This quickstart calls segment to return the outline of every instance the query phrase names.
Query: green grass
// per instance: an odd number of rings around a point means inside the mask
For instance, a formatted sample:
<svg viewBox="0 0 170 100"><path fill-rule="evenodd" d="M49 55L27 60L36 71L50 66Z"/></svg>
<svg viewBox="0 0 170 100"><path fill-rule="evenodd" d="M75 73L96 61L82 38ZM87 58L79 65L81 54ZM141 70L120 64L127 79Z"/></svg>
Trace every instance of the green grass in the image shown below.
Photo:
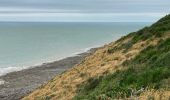
<svg viewBox="0 0 170 100"><path fill-rule="evenodd" d="M89 79L89 81L78 90L78 95L73 99L77 100L84 99L93 100L101 98L122 98L129 97L131 94L131 89L138 90L142 88L152 88L157 89L161 88L162 85L164 85L162 81L166 79L170 78L170 39L166 39L168 40L162 41L157 46L153 47L150 46L143 50L135 59L128 61L123 65L128 65L129 69L124 71L119 71L113 74L101 77L98 77L93 79Z"/></svg>
<svg viewBox="0 0 170 100"><path fill-rule="evenodd" d="M87 83L82 85L77 91L77 95L75 96L74 100L98 100L98 99L102 100L106 100L109 98L115 99L116 98L123 98L131 96L132 90L139 90L142 88L150 88L154 89L167 88L169 89L168 85L169 84L163 81L168 80L170 79L170 38L169 38L165 40L160 40L158 45L154 46L149 46L145 49L140 52L135 58L130 60L123 63L123 66L128 67L128 69L123 71L118 71L115 73L108 75L89 79ZM134 36L131 42L127 44L122 45L122 48L118 48L120 49L124 48L128 49L129 47L130 46L139 41L145 40L149 38L154 36L157 37L161 37L161 34L170 30L170 15L169 15L159 20L155 25L154 23L151 27L147 27L139 31L135 34L133 33L129 35ZM113 53L115 49L110 49L109 48L108 53ZM155 31L157 31L157 33L152 34L150 33ZM163 86L167 86L168 87L163 87ZM136 94L139 95L140 93Z"/></svg>

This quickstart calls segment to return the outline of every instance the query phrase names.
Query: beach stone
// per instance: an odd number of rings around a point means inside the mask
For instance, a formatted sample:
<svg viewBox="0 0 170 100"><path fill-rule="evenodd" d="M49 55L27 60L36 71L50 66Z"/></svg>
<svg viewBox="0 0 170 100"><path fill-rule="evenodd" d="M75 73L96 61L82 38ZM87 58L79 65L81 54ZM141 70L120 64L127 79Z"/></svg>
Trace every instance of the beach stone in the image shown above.
<svg viewBox="0 0 170 100"><path fill-rule="evenodd" d="M72 67L76 64L80 63L84 58L92 53L97 49L95 48L93 49L91 49L90 52L86 52L81 54L78 55L80 56L75 56L66 58L61 60L49 63L42 64L41 66L36 66L29 69L25 69L21 71L16 72L12 72L7 74L3 76L0 76L0 100L19 100L23 97L37 88L43 84L45 84L46 83L57 75L67 70Z"/></svg>

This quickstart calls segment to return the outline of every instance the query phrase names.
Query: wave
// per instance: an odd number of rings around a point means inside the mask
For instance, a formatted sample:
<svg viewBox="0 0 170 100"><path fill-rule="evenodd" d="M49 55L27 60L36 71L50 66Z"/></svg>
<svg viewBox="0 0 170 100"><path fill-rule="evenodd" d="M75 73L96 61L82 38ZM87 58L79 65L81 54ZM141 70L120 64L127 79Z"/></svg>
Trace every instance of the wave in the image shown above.
<svg viewBox="0 0 170 100"><path fill-rule="evenodd" d="M69 57L80 56L82 56L79 54L83 53L88 52L93 48L96 48L101 46L103 45L94 45L96 46L92 46L84 49L80 49L79 51L66 56L61 57L56 59L57 58L52 59L48 59L48 60L37 63L29 64L30 65L26 65L22 64L24 65L11 66L7 66L0 68L0 76L2 76L12 72L20 71L26 69L32 68L40 66L44 64L46 64L61 60ZM5 81L1 81L0 79L0 84L4 82Z"/></svg>
<svg viewBox="0 0 170 100"><path fill-rule="evenodd" d="M1 79L0 80L0 85L5 84L5 81Z"/></svg>

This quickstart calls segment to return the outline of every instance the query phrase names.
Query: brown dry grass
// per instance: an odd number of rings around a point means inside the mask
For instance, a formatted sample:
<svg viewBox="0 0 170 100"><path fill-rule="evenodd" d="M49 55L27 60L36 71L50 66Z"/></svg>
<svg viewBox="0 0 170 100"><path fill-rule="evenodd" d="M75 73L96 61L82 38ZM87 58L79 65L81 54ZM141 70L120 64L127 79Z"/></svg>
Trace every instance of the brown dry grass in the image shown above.
<svg viewBox="0 0 170 100"><path fill-rule="evenodd" d="M170 100L170 91L166 90L160 90L148 89L150 90L146 90L138 96L133 96L129 98L123 99L124 100Z"/></svg>
<svg viewBox="0 0 170 100"><path fill-rule="evenodd" d="M120 67L122 66L121 64L125 61L133 58L142 50L149 45L156 45L157 43L160 39L152 39L144 41L139 42L133 45L127 52L123 52L123 50L117 50L113 53L112 54L108 54L107 50L110 48L113 48L117 46L121 46L122 44L127 42L133 38L131 37L127 38L124 39L124 40L116 42L113 42L109 44L104 46L99 49L93 54L84 59L81 63L75 66L66 72L62 74L57 76L52 80L38 89L34 91L34 92L23 98L23 100L44 100L48 99L55 100L70 100L76 95L76 91L79 86L90 78L95 77L113 72L117 70L122 70L126 68L124 67ZM141 100L145 100L150 94L155 93L152 95L156 97L154 98L160 98L157 96L157 92L152 91L148 91L146 92L140 96ZM169 94L169 90L168 92L163 92ZM165 36L162 39L167 37Z"/></svg>

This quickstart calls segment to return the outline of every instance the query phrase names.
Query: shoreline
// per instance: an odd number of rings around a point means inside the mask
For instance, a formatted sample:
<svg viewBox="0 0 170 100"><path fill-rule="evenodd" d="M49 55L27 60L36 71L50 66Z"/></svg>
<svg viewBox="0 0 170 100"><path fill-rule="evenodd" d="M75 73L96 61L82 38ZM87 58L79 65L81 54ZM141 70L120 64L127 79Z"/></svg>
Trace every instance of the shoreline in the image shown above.
<svg viewBox="0 0 170 100"><path fill-rule="evenodd" d="M69 69L75 65L79 63L86 57L91 54L95 52L98 47L97 47L86 50L85 52L81 51L83 52L77 54L77 53L72 56L66 57L66 58L51 62L43 63L40 65L36 66L32 66L26 69L25 69L18 71L11 72L4 75L0 76L0 100L18 100L29 93L37 88L43 84L44 84L53 78L57 75Z"/></svg>
<svg viewBox="0 0 170 100"><path fill-rule="evenodd" d="M107 42L100 45L97 45L83 49L81 49L77 52L69 54L71 55L61 57L57 59L51 59L37 63L35 63L28 65L21 65L10 67L10 66L5 68L1 71L0 72L0 77L3 76L7 75L7 74L20 71L30 69L37 67L42 66L45 64L47 64L62 60L67 58L72 57L78 56L84 53L86 53L90 51L91 51L91 49L99 48L104 45L108 43ZM0 81L0 86L1 84L1 79Z"/></svg>

